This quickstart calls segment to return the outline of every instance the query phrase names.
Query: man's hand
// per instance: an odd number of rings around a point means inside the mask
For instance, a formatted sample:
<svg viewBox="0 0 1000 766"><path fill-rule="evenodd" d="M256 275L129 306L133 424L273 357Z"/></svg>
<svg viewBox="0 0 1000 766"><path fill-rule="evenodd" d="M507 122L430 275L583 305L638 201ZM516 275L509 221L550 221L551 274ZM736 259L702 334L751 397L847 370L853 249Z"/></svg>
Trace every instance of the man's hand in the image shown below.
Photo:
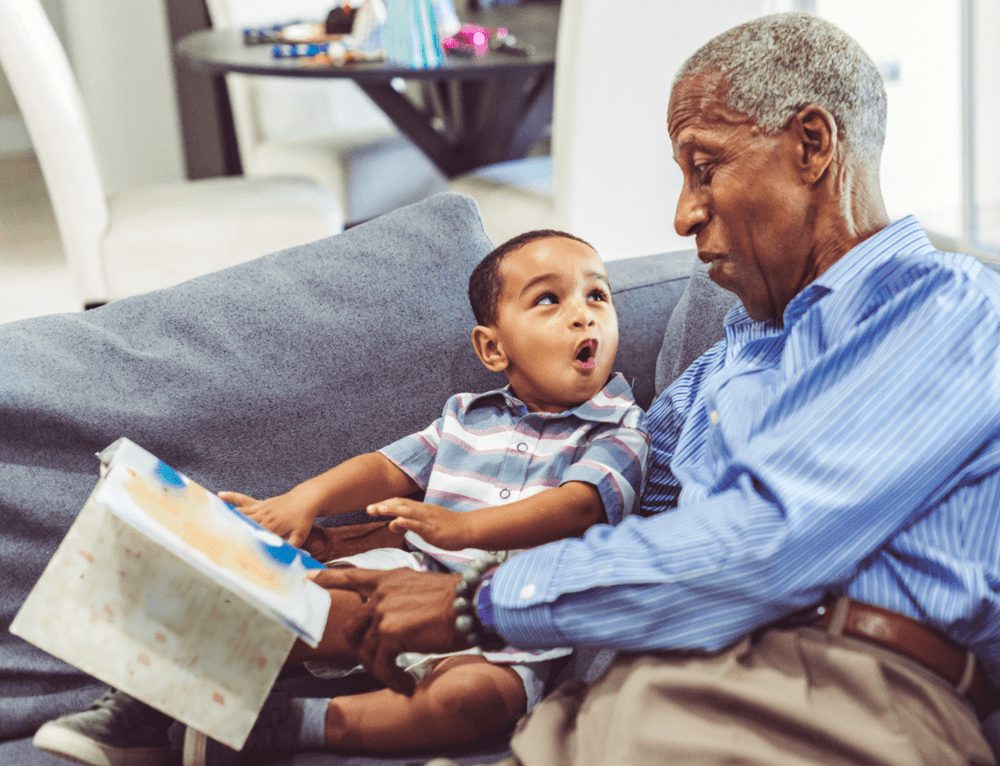
<svg viewBox="0 0 1000 766"><path fill-rule="evenodd" d="M434 505L400 497L396 497L367 506L367 512L373 516L395 516L388 527L396 532L413 531L426 541L437 547L447 550L461 550L467 547L477 547L470 540L472 532L470 528L473 514L456 512Z"/></svg>
<svg viewBox="0 0 1000 766"><path fill-rule="evenodd" d="M468 649L467 639L455 627L456 614L453 607L455 587L461 578L458 574L423 573L404 568L385 571L357 569L318 570L310 574L315 583L329 589L354 591L365 601L368 623L358 651L359 659L366 669L392 689L408 695L414 691L414 678L396 666L396 656L402 652L440 653Z"/></svg>
<svg viewBox="0 0 1000 766"><path fill-rule="evenodd" d="M301 547L309 535L317 514L305 504L297 502L287 494L260 501L246 495L234 492L223 491L218 493L219 497L262 525L284 538L291 544L297 547Z"/></svg>

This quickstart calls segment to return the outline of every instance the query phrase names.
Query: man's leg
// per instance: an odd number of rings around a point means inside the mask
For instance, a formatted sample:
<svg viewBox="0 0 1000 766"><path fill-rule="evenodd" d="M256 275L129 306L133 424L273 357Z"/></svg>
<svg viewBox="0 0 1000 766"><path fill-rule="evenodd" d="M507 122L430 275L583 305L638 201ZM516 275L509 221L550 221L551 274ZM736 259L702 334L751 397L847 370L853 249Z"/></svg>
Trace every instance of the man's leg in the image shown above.
<svg viewBox="0 0 1000 766"><path fill-rule="evenodd" d="M621 655L591 687L575 683L559 688L519 723L510 747L522 766L621 766L638 763L683 763L689 766L735 762L775 766L855 766L859 764L963 766L990 766L996 763L970 705L942 679L898 655L857 640L806 628L767 631L755 642L745 640L729 650L709 657L669 654Z"/></svg>

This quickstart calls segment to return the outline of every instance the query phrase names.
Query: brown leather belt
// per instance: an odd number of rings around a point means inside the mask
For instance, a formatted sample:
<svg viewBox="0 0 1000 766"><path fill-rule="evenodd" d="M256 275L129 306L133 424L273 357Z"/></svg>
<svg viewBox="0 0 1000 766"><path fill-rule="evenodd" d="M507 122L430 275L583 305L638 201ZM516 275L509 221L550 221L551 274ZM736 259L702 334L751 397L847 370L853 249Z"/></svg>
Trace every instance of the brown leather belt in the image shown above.
<svg viewBox="0 0 1000 766"><path fill-rule="evenodd" d="M778 626L809 626L867 641L897 653L921 665L945 680L959 693L967 697L982 719L1000 706L996 692L980 664L973 654L937 630L909 617L883 608L844 598L831 597L809 610L795 614L779 622Z"/></svg>

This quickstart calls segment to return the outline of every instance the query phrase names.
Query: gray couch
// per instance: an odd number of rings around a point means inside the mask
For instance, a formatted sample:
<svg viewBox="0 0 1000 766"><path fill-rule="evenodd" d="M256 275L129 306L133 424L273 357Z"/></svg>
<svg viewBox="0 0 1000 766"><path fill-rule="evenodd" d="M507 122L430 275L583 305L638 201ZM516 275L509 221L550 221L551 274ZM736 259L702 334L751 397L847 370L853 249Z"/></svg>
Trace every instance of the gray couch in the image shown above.
<svg viewBox="0 0 1000 766"><path fill-rule="evenodd" d="M49 316L0 326L0 568L4 585L0 609L0 764L64 764L33 749L29 738L43 721L91 703L103 685L9 634L6 629L97 480L96 451L125 435L210 489L234 489L259 497L271 496L359 452L372 450L433 420L451 392L487 390L505 382L480 365L468 341L474 321L466 299L467 278L474 265L491 249L472 200L459 194L440 194L334 237L272 255L165 290L126 299L86 313ZM710 284L690 251L608 263L622 332L617 368L632 382L638 402L646 408L658 390L721 334L722 316L735 299ZM282 764L422 764L429 754L411 753L382 758L300 753ZM331 696L338 689L291 668L278 683L308 696ZM451 756L466 764L494 761L507 752L505 736ZM586 677L600 668L593 649L579 652L561 677ZM358 691L365 682L354 680L337 691ZM366 520L358 513L338 520L338 524Z"/></svg>

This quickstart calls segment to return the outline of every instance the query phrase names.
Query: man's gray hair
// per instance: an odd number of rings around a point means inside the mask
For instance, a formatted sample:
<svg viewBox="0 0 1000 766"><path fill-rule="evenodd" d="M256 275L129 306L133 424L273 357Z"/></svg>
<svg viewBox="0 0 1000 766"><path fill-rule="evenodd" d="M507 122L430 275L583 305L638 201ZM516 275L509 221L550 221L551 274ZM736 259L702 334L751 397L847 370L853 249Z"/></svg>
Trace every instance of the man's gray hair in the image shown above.
<svg viewBox="0 0 1000 766"><path fill-rule="evenodd" d="M710 40L683 64L675 77L674 85L690 76L707 71L722 71L728 79L728 106L754 118L765 132L772 134L780 131L803 106L814 103L828 109L834 116L847 152L872 172L877 172L885 136L886 112L886 94L882 79L873 61L855 40L835 25L809 13L791 12L760 17L733 28Z"/></svg>

